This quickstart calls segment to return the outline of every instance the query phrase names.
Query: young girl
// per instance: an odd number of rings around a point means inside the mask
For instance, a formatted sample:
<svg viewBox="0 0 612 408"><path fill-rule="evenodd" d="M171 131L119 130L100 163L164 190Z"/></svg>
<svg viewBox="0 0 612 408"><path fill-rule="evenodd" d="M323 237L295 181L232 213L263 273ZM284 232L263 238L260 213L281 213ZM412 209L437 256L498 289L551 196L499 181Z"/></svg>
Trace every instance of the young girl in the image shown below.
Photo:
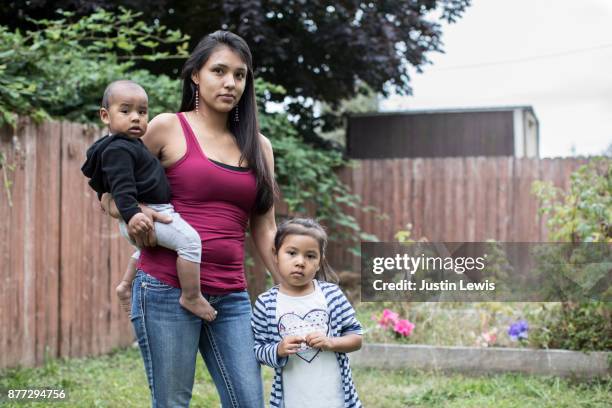
<svg viewBox="0 0 612 408"><path fill-rule="evenodd" d="M276 369L269 405L275 407L362 407L352 380L347 353L360 349L362 342L362 330L352 307L336 284L337 278L325 259L327 236L322 226L312 219L295 218L284 222L278 227L275 239L275 262L281 278L280 283L259 296L254 306L252 324L255 340L255 355L260 362Z"/></svg>

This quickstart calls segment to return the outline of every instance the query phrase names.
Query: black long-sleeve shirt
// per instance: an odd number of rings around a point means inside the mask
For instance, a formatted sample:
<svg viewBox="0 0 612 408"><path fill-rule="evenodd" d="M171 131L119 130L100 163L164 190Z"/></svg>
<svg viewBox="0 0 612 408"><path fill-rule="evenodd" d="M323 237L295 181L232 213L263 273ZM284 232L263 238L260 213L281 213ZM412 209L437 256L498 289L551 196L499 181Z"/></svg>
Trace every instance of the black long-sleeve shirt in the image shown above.
<svg viewBox="0 0 612 408"><path fill-rule="evenodd" d="M98 194L99 199L105 191L111 194L123 219L127 223L137 213L141 211L137 203L142 202L154 204L170 203L170 187L163 168L159 160L152 155L141 140L137 138L131 138L124 134L106 135L94 143L87 151L87 159L82 168L84 175L90 178L89 184Z"/></svg>

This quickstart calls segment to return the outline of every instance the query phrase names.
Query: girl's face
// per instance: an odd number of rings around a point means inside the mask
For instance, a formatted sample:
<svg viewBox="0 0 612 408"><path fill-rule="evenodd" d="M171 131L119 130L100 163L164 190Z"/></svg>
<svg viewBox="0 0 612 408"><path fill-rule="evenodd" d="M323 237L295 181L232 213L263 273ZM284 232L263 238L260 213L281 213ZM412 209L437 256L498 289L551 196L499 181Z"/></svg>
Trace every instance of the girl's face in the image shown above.
<svg viewBox="0 0 612 408"><path fill-rule="evenodd" d="M281 283L281 288L293 294L309 293L312 287L311 283L320 267L321 257L318 240L308 235L302 235L292 234L286 236L283 241L275 256L275 260L282 279Z"/></svg>
<svg viewBox="0 0 612 408"><path fill-rule="evenodd" d="M219 46L210 56L206 62L198 72L192 76L192 80L196 83L199 89L200 107L207 107L217 112L227 113L238 104L246 86L247 66L238 54L226 46Z"/></svg>

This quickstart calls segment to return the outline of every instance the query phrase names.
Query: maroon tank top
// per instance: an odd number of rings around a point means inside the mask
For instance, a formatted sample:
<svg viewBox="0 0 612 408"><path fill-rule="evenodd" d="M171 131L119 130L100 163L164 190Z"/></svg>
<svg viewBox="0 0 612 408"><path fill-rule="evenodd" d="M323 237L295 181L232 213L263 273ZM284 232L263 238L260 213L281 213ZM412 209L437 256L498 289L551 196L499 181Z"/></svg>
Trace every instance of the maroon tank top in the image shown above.
<svg viewBox="0 0 612 408"><path fill-rule="evenodd" d="M182 113L177 113L186 141L186 153L181 159L166 169L166 174L172 190L171 202L178 213L199 233L202 244L202 254L200 279L202 291L207 294L218 295L246 289L246 282L244 274L244 239L249 217L256 198L256 179L253 170L245 171L233 170L214 163L203 152L192 129ZM143 248L138 267L163 282L174 287L180 287L176 269L176 252L159 246L152 248Z"/></svg>

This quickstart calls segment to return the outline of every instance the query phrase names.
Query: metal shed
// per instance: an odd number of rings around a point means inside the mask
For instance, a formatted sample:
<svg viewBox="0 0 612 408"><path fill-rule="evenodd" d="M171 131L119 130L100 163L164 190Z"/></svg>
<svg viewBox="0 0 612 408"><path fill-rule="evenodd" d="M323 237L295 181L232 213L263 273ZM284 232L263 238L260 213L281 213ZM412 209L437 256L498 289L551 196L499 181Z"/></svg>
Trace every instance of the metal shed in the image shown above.
<svg viewBox="0 0 612 408"><path fill-rule="evenodd" d="M347 123L347 153L350 158L361 159L435 157L491 156L539 157L539 123L532 106L510 106L479 108L360 113L349 115Z"/></svg>

